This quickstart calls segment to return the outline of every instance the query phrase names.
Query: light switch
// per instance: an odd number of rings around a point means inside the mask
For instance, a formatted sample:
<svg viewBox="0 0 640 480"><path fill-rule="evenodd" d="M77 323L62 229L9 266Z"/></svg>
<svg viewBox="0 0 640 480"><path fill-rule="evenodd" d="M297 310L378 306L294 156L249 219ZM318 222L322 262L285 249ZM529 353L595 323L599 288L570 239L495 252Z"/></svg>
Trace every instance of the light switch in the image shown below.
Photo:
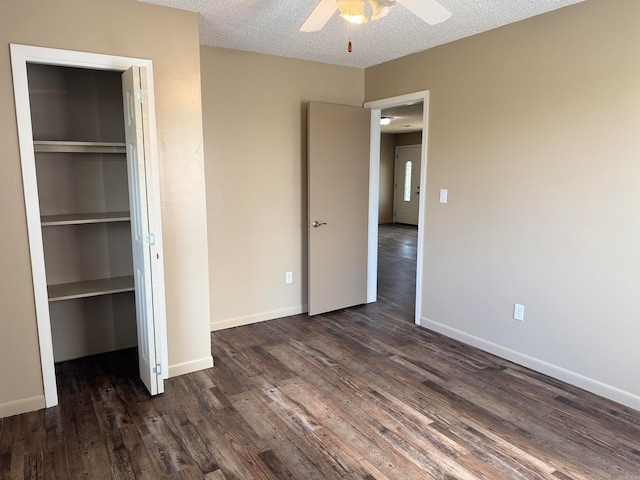
<svg viewBox="0 0 640 480"><path fill-rule="evenodd" d="M447 203L448 191L447 189L440 189L440 203L446 204Z"/></svg>
<svg viewBox="0 0 640 480"><path fill-rule="evenodd" d="M524 321L524 312L525 308L524 305L520 304L514 304L514 313L513 317L515 320Z"/></svg>

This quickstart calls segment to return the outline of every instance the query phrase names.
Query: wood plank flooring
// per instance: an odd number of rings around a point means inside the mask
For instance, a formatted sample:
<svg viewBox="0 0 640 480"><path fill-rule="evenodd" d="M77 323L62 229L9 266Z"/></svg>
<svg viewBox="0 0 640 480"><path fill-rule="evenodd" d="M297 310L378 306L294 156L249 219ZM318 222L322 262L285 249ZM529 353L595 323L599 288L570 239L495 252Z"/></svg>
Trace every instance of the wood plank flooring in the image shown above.
<svg viewBox="0 0 640 480"><path fill-rule="evenodd" d="M258 479L640 479L640 413L411 324L393 303L380 302L311 318L301 315L211 333L211 342L216 361L215 368L167 380L165 394L150 399L136 375L136 353L132 350L90 357L57 365L60 401L59 407L0 419L0 479Z"/></svg>
<svg viewBox="0 0 640 480"><path fill-rule="evenodd" d="M417 226L398 224L384 224L379 226L378 245L378 302L384 305L385 309L392 309L397 319L414 322L415 316L416 271L417 255Z"/></svg>

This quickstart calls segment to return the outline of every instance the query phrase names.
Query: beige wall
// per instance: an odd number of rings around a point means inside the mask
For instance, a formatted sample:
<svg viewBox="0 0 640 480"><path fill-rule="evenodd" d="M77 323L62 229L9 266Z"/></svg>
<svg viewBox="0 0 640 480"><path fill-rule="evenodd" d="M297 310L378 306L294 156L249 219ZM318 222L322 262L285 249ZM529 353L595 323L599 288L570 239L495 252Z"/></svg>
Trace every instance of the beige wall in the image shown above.
<svg viewBox="0 0 640 480"><path fill-rule="evenodd" d="M380 168L378 224L393 223L393 208L395 157L396 135L392 134L381 134L380 145Z"/></svg>
<svg viewBox="0 0 640 480"><path fill-rule="evenodd" d="M40 1L2 0L0 4L0 142L2 148L0 163L0 230L2 237L0 260L0 416L41 407L44 403L23 196L8 43L15 43L153 59L156 99L165 260L168 339L170 373L174 374L205 366L210 361L209 330L209 299L202 129L197 15L127 0L110 1L78 0Z"/></svg>
<svg viewBox="0 0 640 480"><path fill-rule="evenodd" d="M395 145L397 146L420 145L422 141L422 132L412 132L408 133L403 133L395 135Z"/></svg>
<svg viewBox="0 0 640 480"><path fill-rule="evenodd" d="M640 133L640 2L633 0L593 0L366 70L366 101L427 89L430 93L427 201L425 223L423 309L422 324L640 409L640 324ZM525 304L525 322L513 321L513 303ZM449 204L438 203L438 189L449 188Z"/></svg>
<svg viewBox="0 0 640 480"><path fill-rule="evenodd" d="M205 138L211 292L211 329L217 329L306 311L306 235L306 105L310 100L349 105L362 105L364 93L364 70L203 46L201 52L203 95L203 119ZM285 285L285 271L293 271L294 284Z"/></svg>

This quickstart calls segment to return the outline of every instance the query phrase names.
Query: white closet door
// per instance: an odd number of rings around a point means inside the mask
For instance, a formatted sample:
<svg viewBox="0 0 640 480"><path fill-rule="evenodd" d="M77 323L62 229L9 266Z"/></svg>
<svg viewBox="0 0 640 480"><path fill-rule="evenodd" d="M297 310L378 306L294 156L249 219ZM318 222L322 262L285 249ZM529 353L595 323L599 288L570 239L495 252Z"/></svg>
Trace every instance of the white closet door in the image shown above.
<svg viewBox="0 0 640 480"><path fill-rule="evenodd" d="M161 340L156 338L160 329L156 329L154 318L154 294L152 269L154 237L149 206L152 189L148 188L150 172L149 146L149 118L147 104L146 69L142 67L133 67L123 73L123 96L125 116L125 133L126 141L133 254L139 362L140 376L152 396L164 392L160 353Z"/></svg>

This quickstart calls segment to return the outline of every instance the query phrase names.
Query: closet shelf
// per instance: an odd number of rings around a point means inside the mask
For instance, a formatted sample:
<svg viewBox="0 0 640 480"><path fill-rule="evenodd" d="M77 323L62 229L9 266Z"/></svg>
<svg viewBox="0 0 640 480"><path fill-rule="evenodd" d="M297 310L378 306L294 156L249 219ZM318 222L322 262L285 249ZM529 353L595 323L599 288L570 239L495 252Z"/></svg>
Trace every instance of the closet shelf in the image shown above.
<svg viewBox="0 0 640 480"><path fill-rule="evenodd" d="M48 285L48 290L49 302L83 298L111 294L132 291L134 291L134 280L133 276L118 277L52 285Z"/></svg>
<svg viewBox="0 0 640 480"><path fill-rule="evenodd" d="M126 212L114 212L92 213L75 214L55 215L46 215L41 217L41 226L48 226L72 225L87 224L130 221L130 213L125 211Z"/></svg>
<svg viewBox="0 0 640 480"><path fill-rule="evenodd" d="M78 153L114 153L118 154L125 153L126 149L126 143L104 142L87 142L65 141L34 141L34 152L41 152Z"/></svg>

